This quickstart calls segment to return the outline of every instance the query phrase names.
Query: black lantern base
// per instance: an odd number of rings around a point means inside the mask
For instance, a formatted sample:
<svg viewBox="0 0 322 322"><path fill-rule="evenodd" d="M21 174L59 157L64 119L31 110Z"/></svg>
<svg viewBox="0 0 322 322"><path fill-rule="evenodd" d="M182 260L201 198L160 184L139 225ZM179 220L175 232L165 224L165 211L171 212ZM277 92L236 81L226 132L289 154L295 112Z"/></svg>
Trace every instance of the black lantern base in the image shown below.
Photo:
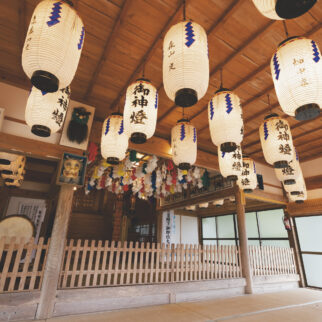
<svg viewBox="0 0 322 322"><path fill-rule="evenodd" d="M9 170L2 170L1 173L7 175L13 175L13 172Z"/></svg>
<svg viewBox="0 0 322 322"><path fill-rule="evenodd" d="M14 179L8 178L4 180L6 183L13 183L14 181Z"/></svg>
<svg viewBox="0 0 322 322"><path fill-rule="evenodd" d="M284 185L292 185L296 183L297 182L293 179L286 179L288 180L284 180L283 184L284 182Z"/></svg>
<svg viewBox="0 0 322 322"><path fill-rule="evenodd" d="M31 83L37 88L42 91L47 92L55 92L58 90L59 86L59 82L58 78L54 75L48 72L40 70L34 72L31 78Z"/></svg>
<svg viewBox="0 0 322 322"><path fill-rule="evenodd" d="M274 162L274 168L279 169L288 167L288 162L284 160L282 161L280 161Z"/></svg>
<svg viewBox="0 0 322 322"><path fill-rule="evenodd" d="M317 0L277 0L276 3L275 10L278 16L284 19L292 19L298 17L302 15L308 11L313 7Z"/></svg>
<svg viewBox="0 0 322 322"><path fill-rule="evenodd" d="M237 148L237 147L236 143L232 142L226 142L222 144L221 144L220 148L222 152L232 152L236 150Z"/></svg>
<svg viewBox="0 0 322 322"><path fill-rule="evenodd" d="M107 163L115 165L119 164L119 159L115 157L108 157L106 160Z"/></svg>
<svg viewBox="0 0 322 322"><path fill-rule="evenodd" d="M179 169L183 170L187 170L190 169L191 165L188 163L181 163L178 165Z"/></svg>
<svg viewBox="0 0 322 322"><path fill-rule="evenodd" d="M134 133L132 133L130 140L132 143L137 144L142 144L146 142L147 140L147 138L145 134L144 133L136 132Z"/></svg>
<svg viewBox="0 0 322 322"><path fill-rule="evenodd" d="M293 191L289 194L294 195L299 195L300 193L300 191Z"/></svg>
<svg viewBox="0 0 322 322"><path fill-rule="evenodd" d="M197 103L198 99L197 93L195 90L188 88L185 88L178 90L175 95L175 104L179 106L184 108L192 106Z"/></svg>
<svg viewBox="0 0 322 322"><path fill-rule="evenodd" d="M238 177L235 175L229 175L231 176L227 176L227 180L233 181L237 181Z"/></svg>
<svg viewBox="0 0 322 322"><path fill-rule="evenodd" d="M244 193L252 193L253 191L253 189L244 189L244 191L243 189Z"/></svg>
<svg viewBox="0 0 322 322"><path fill-rule="evenodd" d="M49 137L51 133L51 131L48 127L41 125L33 125L31 129L31 132L36 135L42 137Z"/></svg>
<svg viewBox="0 0 322 322"><path fill-rule="evenodd" d="M300 204L305 202L302 200L296 200L295 203Z"/></svg>
<svg viewBox="0 0 322 322"><path fill-rule="evenodd" d="M217 207L221 207L222 206L218 204L214 205Z"/></svg>
<svg viewBox="0 0 322 322"><path fill-rule="evenodd" d="M307 104L300 107L295 111L295 118L299 121L303 121L316 118L320 113L320 108L318 104L313 103L311 104Z"/></svg>
<svg viewBox="0 0 322 322"><path fill-rule="evenodd" d="M74 5L72 1L68 0L61 0L66 3L70 6L73 7Z"/></svg>
<svg viewBox="0 0 322 322"><path fill-rule="evenodd" d="M10 165L11 162L9 160L5 159L0 159L0 164L3 165Z"/></svg>

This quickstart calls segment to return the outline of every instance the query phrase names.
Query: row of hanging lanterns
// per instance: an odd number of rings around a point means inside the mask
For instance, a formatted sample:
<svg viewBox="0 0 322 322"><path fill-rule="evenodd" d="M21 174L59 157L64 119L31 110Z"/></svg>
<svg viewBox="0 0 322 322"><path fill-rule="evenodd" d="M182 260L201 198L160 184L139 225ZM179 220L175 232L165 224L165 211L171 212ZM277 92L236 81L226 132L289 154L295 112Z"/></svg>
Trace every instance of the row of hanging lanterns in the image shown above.
<svg viewBox="0 0 322 322"><path fill-rule="evenodd" d="M1 176L7 186L20 186L24 178L25 173L25 169L26 157L24 156L9 153L1 152L0 153L0 168Z"/></svg>

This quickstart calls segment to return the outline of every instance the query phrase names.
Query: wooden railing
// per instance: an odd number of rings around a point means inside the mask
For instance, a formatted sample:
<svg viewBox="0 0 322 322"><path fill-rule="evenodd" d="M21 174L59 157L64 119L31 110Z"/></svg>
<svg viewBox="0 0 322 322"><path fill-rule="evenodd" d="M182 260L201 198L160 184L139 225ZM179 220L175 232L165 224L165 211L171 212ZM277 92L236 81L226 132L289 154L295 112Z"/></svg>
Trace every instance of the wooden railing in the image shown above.
<svg viewBox="0 0 322 322"><path fill-rule="evenodd" d="M234 246L220 246L176 245L152 244L119 242L99 241L76 241L70 240L65 248L65 256L61 271L59 288L71 288L128 285L195 281L228 278L237 278L242 277L238 247Z"/></svg>
<svg viewBox="0 0 322 322"><path fill-rule="evenodd" d="M26 239L16 239L14 236L10 241L10 243L6 243L6 237L2 237L0 240L0 292L7 292L39 290L41 286L46 258L49 242L45 243L43 238L40 238L36 245L33 238L26 243Z"/></svg>
<svg viewBox="0 0 322 322"><path fill-rule="evenodd" d="M252 268L253 276L270 275L297 274L294 253L292 248L277 247L269 246L249 246L250 263Z"/></svg>

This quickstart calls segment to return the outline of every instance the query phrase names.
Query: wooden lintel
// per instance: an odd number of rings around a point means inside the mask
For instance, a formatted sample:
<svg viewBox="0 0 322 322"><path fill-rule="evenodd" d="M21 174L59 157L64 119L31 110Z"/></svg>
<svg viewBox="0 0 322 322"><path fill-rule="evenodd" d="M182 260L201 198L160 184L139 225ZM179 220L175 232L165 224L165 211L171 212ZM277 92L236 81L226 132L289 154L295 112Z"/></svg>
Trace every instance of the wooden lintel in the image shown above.
<svg viewBox="0 0 322 322"><path fill-rule="evenodd" d="M81 150L65 146L39 141L27 138L0 132L0 150L19 154L30 155L41 158L50 159L61 159L63 152L67 152L78 155L82 155L83 151Z"/></svg>
<svg viewBox="0 0 322 322"><path fill-rule="evenodd" d="M266 192L258 189L257 189L250 193L245 195L246 198L249 199L254 199L267 202L270 203L284 205L288 204L287 203L287 201L283 196Z"/></svg>
<svg viewBox="0 0 322 322"><path fill-rule="evenodd" d="M287 211L290 216L300 216L309 215L307 216L314 215L321 215L322 211L322 198L317 198L319 199L313 199L307 200L302 203L299 204L294 202L290 203L288 203L287 207Z"/></svg>
<svg viewBox="0 0 322 322"><path fill-rule="evenodd" d="M235 195L235 191L236 189L234 186L233 188L223 189L225 190L216 191L193 198L182 200L165 205L158 207L157 211L164 211L174 209L182 208L191 205L196 205L198 204L212 201L216 199L219 199Z"/></svg>

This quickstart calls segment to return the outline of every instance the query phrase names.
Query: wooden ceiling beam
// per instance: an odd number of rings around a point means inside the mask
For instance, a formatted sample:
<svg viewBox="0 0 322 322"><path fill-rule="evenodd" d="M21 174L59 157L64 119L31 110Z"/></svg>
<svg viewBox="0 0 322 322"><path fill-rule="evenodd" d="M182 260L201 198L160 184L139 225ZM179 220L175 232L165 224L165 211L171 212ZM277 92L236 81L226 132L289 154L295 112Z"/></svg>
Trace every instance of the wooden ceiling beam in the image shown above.
<svg viewBox="0 0 322 322"><path fill-rule="evenodd" d="M112 30L106 42L101 56L92 76L91 81L90 79L89 85L83 98L86 101L90 97L91 93L99 75L99 74L103 68L104 65L107 60L109 55L112 48L115 43L115 41L119 35L119 32L123 22L127 14L129 9L134 1L132 0L126 0L123 5L116 19L112 28Z"/></svg>
<svg viewBox="0 0 322 322"><path fill-rule="evenodd" d="M213 69L210 73L209 79L215 76L218 71L224 67L229 63L236 57L242 53L248 46L260 36L268 30L276 21L271 21L262 28L252 35L244 42L242 44L238 49L231 54L222 62L217 65ZM238 9L242 2L236 2L229 8L228 13L224 12L222 16L219 20L224 22ZM171 106L158 120L159 123L161 121L172 112L176 105ZM203 112L207 107L207 106L192 116L191 120L195 118ZM223 24L216 23L216 28L210 28L209 34L215 30ZM224 14L229 15L226 20Z"/></svg>
<svg viewBox="0 0 322 322"><path fill-rule="evenodd" d="M143 56L138 65L131 75L126 83L110 106L109 110L112 111L117 107L126 91L127 87L134 81L137 75L143 68L147 63L153 56L156 50L162 46L163 37L173 23L173 21L177 20L179 15L183 7L184 0L182 0L173 14L168 20L161 30L160 34L156 37L151 46L144 56ZM191 0L186 1L186 7L187 5ZM163 86L161 85L159 89Z"/></svg>

